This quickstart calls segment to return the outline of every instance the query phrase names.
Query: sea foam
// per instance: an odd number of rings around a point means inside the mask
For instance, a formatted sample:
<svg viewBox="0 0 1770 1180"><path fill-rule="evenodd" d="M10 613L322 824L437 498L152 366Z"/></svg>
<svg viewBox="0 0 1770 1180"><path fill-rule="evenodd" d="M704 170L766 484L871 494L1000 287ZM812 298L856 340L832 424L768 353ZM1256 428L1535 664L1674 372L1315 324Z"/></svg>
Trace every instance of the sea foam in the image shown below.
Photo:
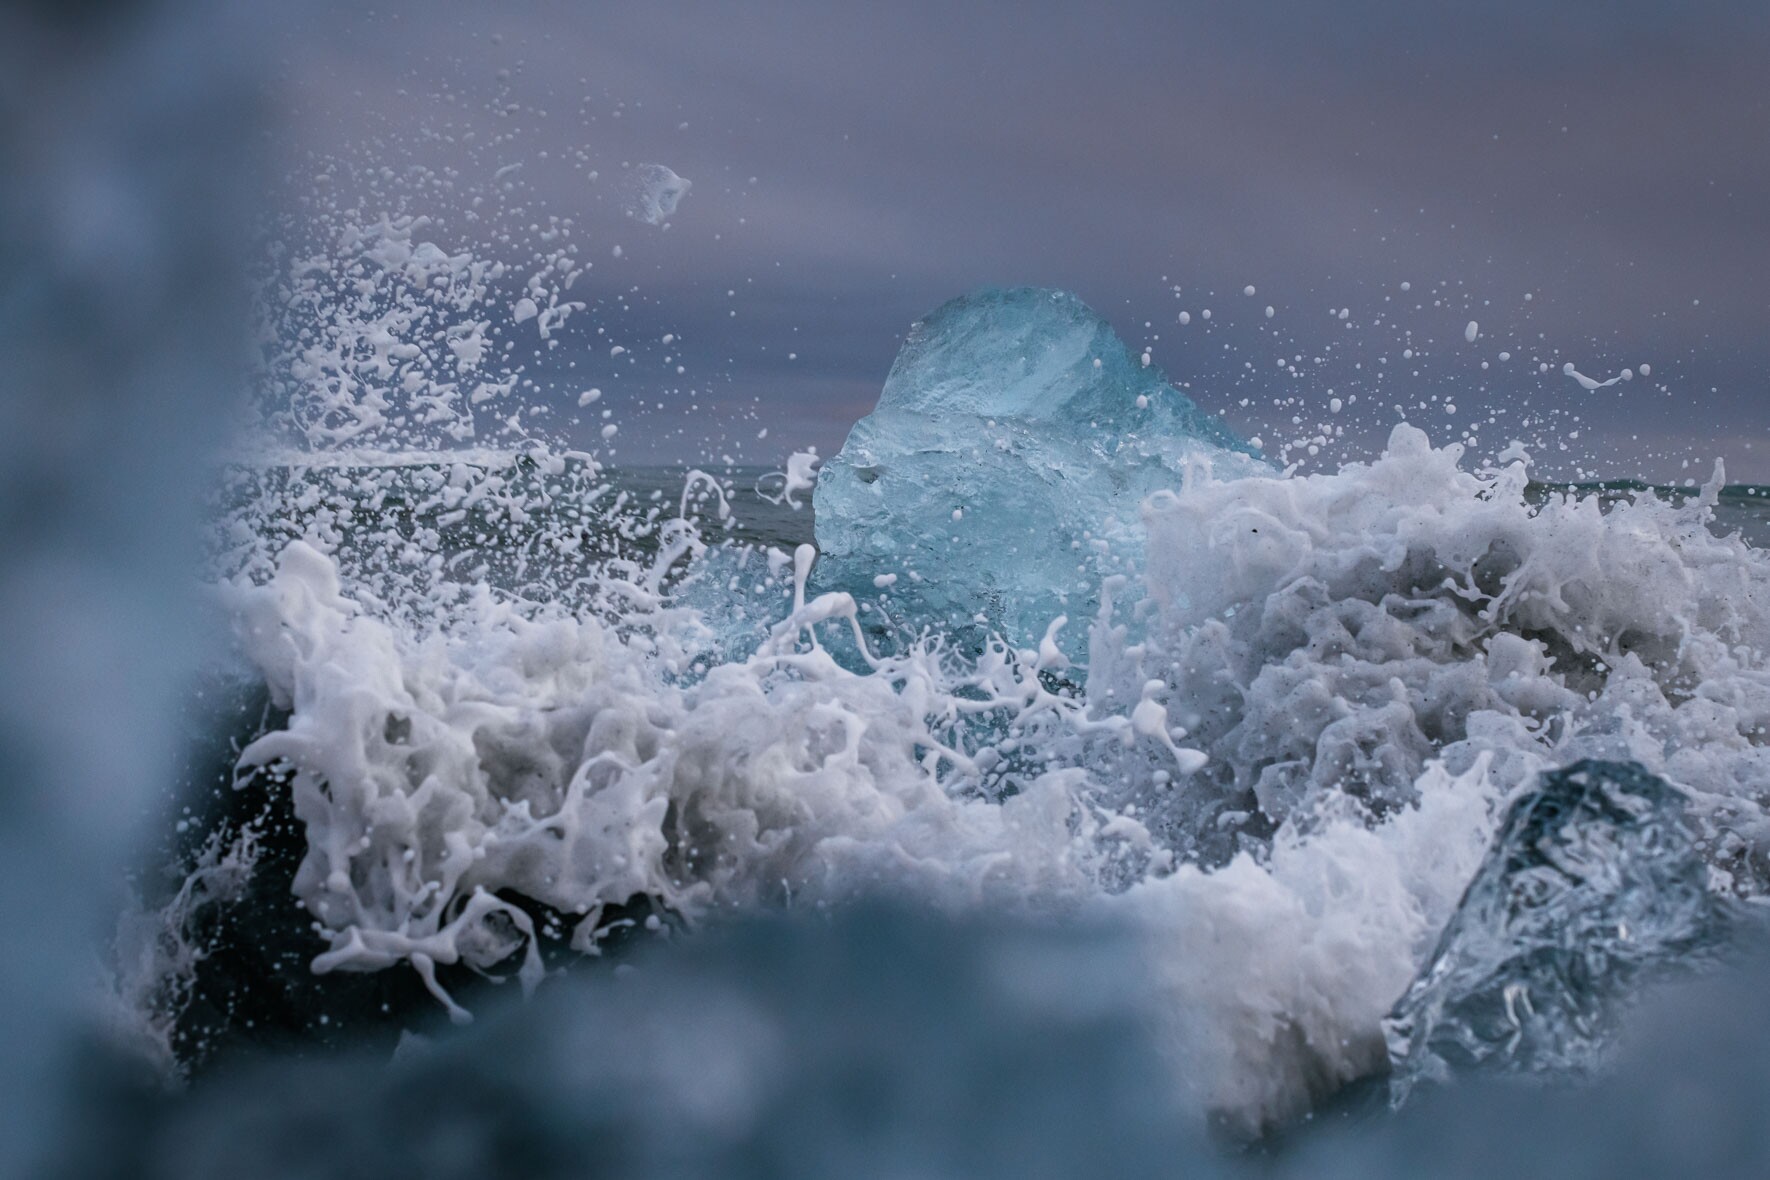
<svg viewBox="0 0 1770 1180"><path fill-rule="evenodd" d="M1608 509L1571 493L1532 498L1523 461L1472 471L1404 425L1378 460L1312 476L1194 474L1144 501L1146 544L1134 609L1111 579L1090 632L1086 673L1066 672L1048 646L993 640L968 651L930 640L879 653L860 629L865 592L808 590L812 547L753 564L771 620L739 655L717 649L707 619L676 590L711 553L690 515L661 521L649 554L592 569L602 593L575 606L478 585L444 602L427 589L431 625L412 627L397 604L410 573L341 559L301 540L219 588L244 654L290 720L246 747L240 763L286 774L306 846L293 889L323 938L313 966L322 972L414 967L459 1018L467 1015L435 973L452 964L539 981L538 919L565 914L571 948L594 956L627 903L648 897L692 927L751 912L829 906L880 894L956 912L1015 912L1133 924L1141 935L1177 1089L1195 1116L1245 1136L1293 1119L1349 1081L1391 1068L1382 1022L1421 969L1488 851L1501 805L1542 771L1582 756L1627 757L1682 789L1711 890L1757 896L1766 831L1755 793L1770 702L1762 660L1764 556L1704 527L1711 496L1680 507L1646 496Z"/></svg>

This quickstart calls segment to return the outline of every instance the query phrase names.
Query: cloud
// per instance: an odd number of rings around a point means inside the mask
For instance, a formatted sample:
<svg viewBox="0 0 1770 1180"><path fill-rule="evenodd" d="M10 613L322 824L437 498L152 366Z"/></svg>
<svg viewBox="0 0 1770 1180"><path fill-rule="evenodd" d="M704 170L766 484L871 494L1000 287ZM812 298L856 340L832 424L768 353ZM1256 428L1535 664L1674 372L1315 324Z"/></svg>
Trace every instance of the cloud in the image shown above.
<svg viewBox="0 0 1770 1180"><path fill-rule="evenodd" d="M626 262L606 264L598 281L639 284L696 341L712 343L731 386L768 399L811 397L801 384L773 381L774 357L793 347L844 384L880 383L908 318L986 281L1070 286L1121 323L1169 316L1163 277L1196 291L1237 291L1246 281L1293 305L1346 304L1404 279L1462 282L1464 300L1510 300L1535 292L1527 329L1552 345L1590 353L1595 341L1651 340L1669 379L1722 390L1708 401L1718 436L1770 425L1750 373L1766 371L1761 276L1770 266L1770 159L1761 150L1768 20L1758 7L1736 3L1524 5L1179 5L1152 1L1085 10L1054 4L831 6L795 3L524 7L493 13L465 4L373 18L338 15L294 69L311 141L360 133L373 122L397 128L448 117L522 123L552 159L525 166L540 200L623 242ZM561 161L574 148L602 162L605 176L642 159L664 163L696 184L668 232L643 239ZM1524 407L1533 393L1493 387L1494 404ZM1747 349L1746 363L1710 358L1716 342ZM734 324L726 290L742 292Z"/></svg>

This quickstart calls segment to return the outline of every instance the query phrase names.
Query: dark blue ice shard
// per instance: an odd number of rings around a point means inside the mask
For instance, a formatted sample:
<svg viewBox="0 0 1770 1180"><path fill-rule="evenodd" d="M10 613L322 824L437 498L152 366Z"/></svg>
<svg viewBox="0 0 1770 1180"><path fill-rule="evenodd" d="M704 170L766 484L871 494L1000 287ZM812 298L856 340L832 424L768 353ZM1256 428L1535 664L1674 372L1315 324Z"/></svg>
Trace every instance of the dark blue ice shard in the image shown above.
<svg viewBox="0 0 1770 1180"><path fill-rule="evenodd" d="M1421 1081L1441 1081L1466 1071L1577 1076L1601 1064L1624 1004L1642 985L1702 959L1721 947L1731 928L1732 904L1708 889L1708 871L1685 819L1682 793L1635 763L1583 761L1541 776L1535 789L1510 806L1487 859L1474 877L1427 966L1395 1006L1385 1025L1392 1065L1391 1100L1398 1103Z"/></svg>

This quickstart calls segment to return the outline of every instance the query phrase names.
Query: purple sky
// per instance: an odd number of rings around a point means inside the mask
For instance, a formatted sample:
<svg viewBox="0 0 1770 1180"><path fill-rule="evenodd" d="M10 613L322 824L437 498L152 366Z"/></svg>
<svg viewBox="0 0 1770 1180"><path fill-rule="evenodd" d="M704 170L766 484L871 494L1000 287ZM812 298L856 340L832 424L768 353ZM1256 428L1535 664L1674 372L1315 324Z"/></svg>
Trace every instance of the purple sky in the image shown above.
<svg viewBox="0 0 1770 1180"><path fill-rule="evenodd" d="M1328 420L1329 396L1358 395L1337 452L1359 455L1403 413L1446 441L1477 418L1483 447L1526 437L1549 472L1684 478L1724 454L1732 480L1770 481L1770 10L1760 3L1355 4L1125 3L434 5L362 15L319 9L289 41L280 90L295 140L324 153L344 144L465 171L522 162L525 209L575 218L597 269L580 289L636 339L678 334L671 365L617 367L586 341L571 379L605 386L628 462L698 457L705 444L763 463L807 443L831 452L873 402L907 323L944 300L986 283L1063 285L1089 301L1201 402L1269 444ZM695 183L665 232L620 216L619 181L639 161L663 162ZM1647 361L1653 377L1591 392L1560 371L1567 361L1599 380ZM474 151L424 136L442 126L478 128Z"/></svg>

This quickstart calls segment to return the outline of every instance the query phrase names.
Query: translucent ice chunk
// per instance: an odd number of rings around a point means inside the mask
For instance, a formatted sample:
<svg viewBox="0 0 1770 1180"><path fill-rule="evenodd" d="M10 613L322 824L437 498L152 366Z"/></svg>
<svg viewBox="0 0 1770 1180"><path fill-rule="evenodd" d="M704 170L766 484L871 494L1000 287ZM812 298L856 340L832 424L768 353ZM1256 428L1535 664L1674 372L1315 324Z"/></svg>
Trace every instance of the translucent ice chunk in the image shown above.
<svg viewBox="0 0 1770 1180"><path fill-rule="evenodd" d="M635 217L652 225L661 225L674 214L681 199L691 189L691 182L664 165L653 163L641 163L633 172L634 187L628 211Z"/></svg>
<svg viewBox="0 0 1770 1180"><path fill-rule="evenodd" d="M1086 617L1102 580L1140 549L1139 504L1152 491L1179 487L1188 461L1208 460L1220 474L1261 468L1248 445L1172 387L1158 368L1142 365L1102 318L1069 293L1031 288L985 289L945 304L914 326L894 363L875 411L855 425L842 451L824 466L814 496L817 541L824 558L818 575L825 586L867 593L880 576L900 575L880 606L914 624L985 625L1019 642L1036 642L1055 616Z"/></svg>
<svg viewBox="0 0 1770 1180"><path fill-rule="evenodd" d="M1707 889L1707 870L1684 819L1679 791L1634 763L1584 761L1544 775L1536 788L1512 804L1490 851L1442 936L1432 959L1394 1008L1385 1025L1394 1070L1391 1097L1398 1102L1418 1083L1470 1068L1513 1074L1580 1073L1600 1064L1624 1000L1633 986L1718 946L1728 933L1730 906Z"/></svg>

